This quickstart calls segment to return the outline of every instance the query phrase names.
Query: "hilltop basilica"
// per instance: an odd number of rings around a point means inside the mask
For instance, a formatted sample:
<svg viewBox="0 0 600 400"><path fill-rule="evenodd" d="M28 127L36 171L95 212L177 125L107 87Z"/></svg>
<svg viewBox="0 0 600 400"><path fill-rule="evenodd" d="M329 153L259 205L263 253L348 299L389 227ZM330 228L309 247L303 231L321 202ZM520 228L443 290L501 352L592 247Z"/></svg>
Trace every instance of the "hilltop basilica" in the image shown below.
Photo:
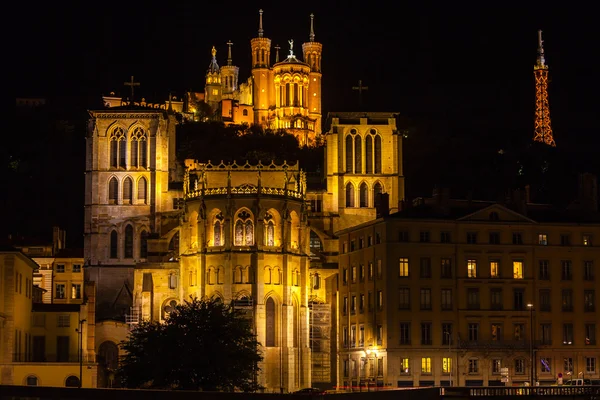
<svg viewBox="0 0 600 400"><path fill-rule="evenodd" d="M290 391L314 385L334 386L338 380L336 329L338 242L336 232L396 211L405 194L402 166L402 137L396 129L396 113L331 113L327 121L328 131L322 132L321 97L321 67L322 45L315 41L312 15L309 41L302 44L303 60L297 59L291 40L289 55L280 61L278 51L272 54L270 40L264 34L261 10L257 37L251 40L252 66L250 78L238 85L238 68L232 64L230 44L227 64L219 68L214 48L206 76L205 93L188 93L182 101L172 98L162 105L129 102L116 96L104 97L105 109L89 111L86 151L84 252L86 279L97 283L96 343L104 343L103 352L114 352L119 341L125 339L130 328L141 320L163 321L173 307L192 296L219 298L247 311L265 356L256 380L270 391ZM224 123L259 124L267 128L282 128L294 134L302 145L311 145L320 140L325 146L324 172L319 181L326 184L312 187L301 164L250 164L242 160L231 164L213 164L204 160L186 160L183 166L176 161L175 134L180 114L191 119L200 101L206 103ZM367 336L374 338L374 326Z"/></svg>

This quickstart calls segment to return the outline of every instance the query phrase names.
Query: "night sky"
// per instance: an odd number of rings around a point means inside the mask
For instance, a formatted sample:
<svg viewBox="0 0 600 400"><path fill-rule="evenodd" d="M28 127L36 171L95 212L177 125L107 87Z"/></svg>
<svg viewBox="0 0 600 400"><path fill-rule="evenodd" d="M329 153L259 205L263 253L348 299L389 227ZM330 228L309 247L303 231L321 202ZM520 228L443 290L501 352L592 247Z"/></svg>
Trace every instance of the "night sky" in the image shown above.
<svg viewBox="0 0 600 400"><path fill-rule="evenodd" d="M546 61L550 68L549 96L554 137L566 160L591 157L600 150L598 65L599 51L595 15L590 2L584 8L568 2L554 8L545 8L541 2L453 2L408 4L404 2L259 2L149 1L63 2L26 3L14 14L21 29L13 33L16 97L40 96L63 101L66 107L99 108L101 95L112 91L127 96L129 92L123 83L135 75L137 97L161 101L171 92L178 96L187 90L202 90L213 44L217 49L218 65L226 65L227 41L233 41L233 62L240 67L240 84L250 75L250 39L257 36L259 8L263 9L264 36L280 47L280 59L289 53L288 39L293 39L295 54L301 56L301 44L309 38L310 14L314 12L316 41L323 43L323 112L359 110L358 92L351 90L360 79L369 89L363 94L361 111L394 111L406 118L408 171L415 175L406 187L412 196L431 195L431 186L440 180L438 169L452 170L457 158L476 151L488 156L531 140L533 136L534 93L533 67L537 54L537 30L542 28Z"/></svg>

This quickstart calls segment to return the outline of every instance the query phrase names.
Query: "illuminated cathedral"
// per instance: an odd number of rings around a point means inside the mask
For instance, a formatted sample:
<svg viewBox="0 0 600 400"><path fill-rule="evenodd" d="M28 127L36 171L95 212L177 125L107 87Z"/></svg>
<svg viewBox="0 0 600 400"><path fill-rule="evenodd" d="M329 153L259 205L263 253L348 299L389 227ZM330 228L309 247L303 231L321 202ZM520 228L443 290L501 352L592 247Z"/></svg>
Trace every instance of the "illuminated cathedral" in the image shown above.
<svg viewBox="0 0 600 400"><path fill-rule="evenodd" d="M339 245L336 232L396 211L404 197L404 178L402 168L402 135L396 130L396 113L330 113L327 120L328 131L321 133L321 44L314 42L314 32L303 46L305 63L296 59L291 48L287 59L271 65L270 40L262 36L262 11L258 38L250 40L253 61L252 78L238 87L236 66L217 67L214 50L203 100L223 114L230 103L232 122L240 122L246 109L251 123L287 129L309 143L322 134L325 151L324 170L320 179L327 187L312 187L302 165L296 162L251 164L243 160L229 164L198 160L177 161L175 135L180 115L189 114L188 105L170 98L164 105L129 104L115 97L104 97L105 110L89 110L86 151L84 248L86 279L97 282L97 343L119 343L140 320L163 321L174 306L191 297L216 298L243 310L251 320L264 357L255 379L268 391L287 392L310 386L335 386L338 380L336 301L335 294Z"/></svg>
<svg viewBox="0 0 600 400"><path fill-rule="evenodd" d="M275 46L274 64L272 58L271 39L264 36L262 10L260 10L258 37L251 39L252 64L251 75L244 83L238 84L239 68L232 63L232 43L228 42L228 56L226 65L218 66L215 46L211 49L212 58L206 73L205 88L204 92L190 92L186 94L188 106L185 111L195 115L200 102L208 103L216 118L228 124L258 124L273 130L283 129L297 137L301 145L314 145L321 132L322 115L321 104L321 68L322 44L315 41L314 24L314 17L311 13L309 41L302 44L303 61L298 59L294 52L294 40L289 40L289 54L280 60L279 47Z"/></svg>

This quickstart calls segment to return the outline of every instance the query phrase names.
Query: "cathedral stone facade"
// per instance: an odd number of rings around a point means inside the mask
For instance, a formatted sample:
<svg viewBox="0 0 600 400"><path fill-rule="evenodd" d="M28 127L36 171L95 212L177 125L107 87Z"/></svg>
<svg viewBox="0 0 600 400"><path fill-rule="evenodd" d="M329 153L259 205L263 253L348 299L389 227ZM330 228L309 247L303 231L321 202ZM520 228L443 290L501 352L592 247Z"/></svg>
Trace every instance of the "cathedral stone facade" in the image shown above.
<svg viewBox="0 0 600 400"><path fill-rule="evenodd" d="M311 41L303 45L306 62L297 61L291 52L287 59L270 66L270 41L262 36L262 19L258 38L252 40L254 101L252 122L267 126L274 114L279 127L295 132L301 143L320 142L326 146L324 168L316 186L298 163L252 165L242 160L232 164L212 164L203 160L186 160L183 166L176 161L175 132L180 116L189 117L190 102L171 99L159 106L123 101L113 96L104 98L105 109L89 111L86 153L84 252L86 279L96 281L98 332L112 332L110 337L97 337L99 343L121 340L110 327L117 321L125 321L130 327L142 320L163 321L173 307L194 296L201 298L216 297L247 311L265 356L256 379L269 391L290 391L309 386L333 387L340 382L337 355L336 281L339 247L336 232L377 218L397 209L404 196L404 178L402 174L402 137L396 129L396 113L331 113L328 119L329 131L321 133L320 48L311 31ZM217 105L236 98L236 69L213 68L205 90L218 89ZM302 124L284 120L293 114L302 116Z"/></svg>

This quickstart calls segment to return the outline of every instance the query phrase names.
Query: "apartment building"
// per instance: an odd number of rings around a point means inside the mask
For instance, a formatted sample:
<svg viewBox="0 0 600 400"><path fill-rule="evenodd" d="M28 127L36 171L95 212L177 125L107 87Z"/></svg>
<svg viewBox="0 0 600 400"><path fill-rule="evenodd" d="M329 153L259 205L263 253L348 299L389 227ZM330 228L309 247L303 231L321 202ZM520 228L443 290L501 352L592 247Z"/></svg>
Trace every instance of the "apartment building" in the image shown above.
<svg viewBox="0 0 600 400"><path fill-rule="evenodd" d="M599 378L600 350L597 341L597 323L600 319L595 296L600 292L597 270L600 263L600 218L597 207L557 210L549 206L520 202L506 205L490 202L450 200L447 194L439 193L431 199L419 199L400 212L339 232L341 252L339 258L339 365L341 385L359 387L370 385L393 387L412 386L481 386L555 383L559 377Z"/></svg>

